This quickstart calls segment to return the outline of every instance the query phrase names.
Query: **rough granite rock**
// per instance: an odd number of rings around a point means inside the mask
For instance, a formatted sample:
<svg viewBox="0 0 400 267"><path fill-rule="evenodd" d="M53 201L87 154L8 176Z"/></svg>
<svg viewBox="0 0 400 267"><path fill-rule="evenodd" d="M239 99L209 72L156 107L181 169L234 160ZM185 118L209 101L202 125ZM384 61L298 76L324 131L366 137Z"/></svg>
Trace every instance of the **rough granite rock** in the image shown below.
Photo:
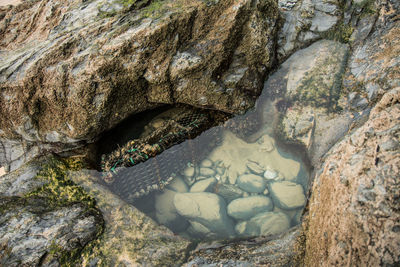
<svg viewBox="0 0 400 267"><path fill-rule="evenodd" d="M399 178L400 158L399 140L400 132L400 87L387 92L371 112L369 120L362 126L333 147L326 156L325 162L314 182L313 191L309 206L309 211L305 262L307 266L326 266L339 265L362 266L395 266L400 264L400 203L398 199L400 184ZM389 142L395 145L381 149Z"/></svg>
<svg viewBox="0 0 400 267"><path fill-rule="evenodd" d="M58 207L54 208L45 199L29 198L8 197L8 198L1 197L0 200L0 265L5 266L37 266L41 265L50 266L59 266L62 260L62 253L66 254L77 250L81 250L86 244L97 236L99 230L98 225L102 220L101 216L79 203L72 206ZM50 251L58 251L58 254Z"/></svg>
<svg viewBox="0 0 400 267"><path fill-rule="evenodd" d="M35 179L35 177L41 168L40 163L44 163L39 161L33 161L24 165L16 171L13 171L2 176L0 176L0 196L8 196L6 197L17 196L22 197L26 194L42 186L46 182L43 180Z"/></svg>
<svg viewBox="0 0 400 267"><path fill-rule="evenodd" d="M64 204L58 204L53 200L45 196L29 195L52 182L43 178L36 177L47 162L46 158L29 162L18 169L0 177L0 266L37 266L41 265L56 266L76 260L79 252L91 241L99 236L102 230L103 220L99 212L83 203L64 201ZM61 199L63 195L56 196Z"/></svg>
<svg viewBox="0 0 400 267"><path fill-rule="evenodd" d="M279 0L278 3L280 12L284 20L283 27L279 30L278 51L278 57L280 61L285 59L298 49L304 47L312 42L317 40L326 35L326 32L334 30L334 29L340 21L343 14L343 12L340 7L340 1L335 0L331 1L313 0Z"/></svg>
<svg viewBox="0 0 400 267"><path fill-rule="evenodd" d="M129 6L121 5L119 1L96 0L92 1L69 0L65 1L33 1L25 2L15 7L0 7L0 137L10 139L22 139L33 142L72 143L82 140L91 140L132 114L153 108L165 103L181 103L233 112L241 112L252 106L256 96L261 92L263 79L273 63L278 9L274 0L241 1L226 0L211 2L184 0L147 1L148 6L140 8L140 0Z"/></svg>

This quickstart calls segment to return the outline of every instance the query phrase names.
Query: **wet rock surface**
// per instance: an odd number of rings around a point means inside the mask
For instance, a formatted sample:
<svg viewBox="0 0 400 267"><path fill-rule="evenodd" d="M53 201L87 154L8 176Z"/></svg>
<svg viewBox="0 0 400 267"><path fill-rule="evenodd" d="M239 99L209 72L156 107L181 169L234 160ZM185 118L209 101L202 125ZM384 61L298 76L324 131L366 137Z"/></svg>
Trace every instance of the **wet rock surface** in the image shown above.
<svg viewBox="0 0 400 267"><path fill-rule="evenodd" d="M110 266L120 265L124 266L141 265L158 266L162 265L177 266L183 264L190 242L176 235L164 226L160 226L154 221L136 208L122 200L99 183L99 173L92 171L70 172L70 178L75 182L85 188L89 194L95 198L105 220L104 233L93 246L84 251L81 257L84 266L90 266L94 264Z"/></svg>

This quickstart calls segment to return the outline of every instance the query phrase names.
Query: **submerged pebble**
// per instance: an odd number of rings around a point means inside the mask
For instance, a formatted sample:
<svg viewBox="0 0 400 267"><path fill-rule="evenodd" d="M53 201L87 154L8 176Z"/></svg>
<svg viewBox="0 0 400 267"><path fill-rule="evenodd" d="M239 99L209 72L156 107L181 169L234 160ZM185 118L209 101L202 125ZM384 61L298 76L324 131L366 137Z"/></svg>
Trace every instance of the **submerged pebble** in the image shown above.
<svg viewBox="0 0 400 267"><path fill-rule="evenodd" d="M279 182L274 182L269 185L269 190L273 199L275 204L279 207L283 209L287 209L287 210L299 208L304 206L306 201L303 188L300 184L288 181L283 181Z"/></svg>
<svg viewBox="0 0 400 267"><path fill-rule="evenodd" d="M213 178L206 178L206 179L198 181L199 182L194 183L190 189L190 192L209 192L213 191L214 187L217 182L217 179Z"/></svg>
<svg viewBox="0 0 400 267"><path fill-rule="evenodd" d="M262 166L256 162L248 162L246 165L247 167L250 171L251 172L257 175L262 175L265 170L263 166Z"/></svg>
<svg viewBox="0 0 400 267"><path fill-rule="evenodd" d="M200 166L203 167L208 168L212 168L213 166L213 162L209 159L205 159L201 162Z"/></svg>
<svg viewBox="0 0 400 267"><path fill-rule="evenodd" d="M214 170L210 168L201 167L203 168L200 168L200 175L207 177L214 176L216 174L215 170Z"/></svg>
<svg viewBox="0 0 400 267"><path fill-rule="evenodd" d="M170 184L168 184L167 188L176 192L184 193L189 191L189 187L188 186L181 177L176 177L175 180L174 178Z"/></svg>
<svg viewBox="0 0 400 267"><path fill-rule="evenodd" d="M278 172L277 172L273 170L267 169L264 173L264 178L266 178L268 180L273 180L277 178L278 176Z"/></svg>
<svg viewBox="0 0 400 267"><path fill-rule="evenodd" d="M165 225L174 231L179 232L184 230L188 227L188 222L179 215L176 210L173 202L174 198L177 193L171 190L166 189L163 193L156 195L155 200L155 206L156 214L155 214L157 221L161 224Z"/></svg>
<svg viewBox="0 0 400 267"><path fill-rule="evenodd" d="M266 186L266 184L265 180L261 177L257 175L251 174L246 174L240 176L237 181L238 186L243 190L249 193L261 193L265 190Z"/></svg>
<svg viewBox="0 0 400 267"><path fill-rule="evenodd" d="M228 203L235 199L242 197L243 193L244 193L241 189L234 185L226 184L218 184L216 187L215 192L224 198L226 201Z"/></svg>
<svg viewBox="0 0 400 267"><path fill-rule="evenodd" d="M194 176L195 172L195 168L193 167L188 167L184 170L183 174L185 174L183 175L189 178L192 178Z"/></svg>
<svg viewBox="0 0 400 267"><path fill-rule="evenodd" d="M177 193L174 198L173 202L176 209L179 214L189 220L197 222L208 228L212 232L224 237L232 237L234 234L233 221L227 215L225 200L217 194L205 192L199 193Z"/></svg>
<svg viewBox="0 0 400 267"><path fill-rule="evenodd" d="M229 203L227 207L227 211L230 216L238 220L245 220L249 219L262 212L271 211L273 208L273 204L270 198L263 196L251 196L249 197L236 199Z"/></svg>
<svg viewBox="0 0 400 267"><path fill-rule="evenodd" d="M281 212L265 212L257 215L249 220L246 225L246 234L250 235L254 235L255 232L257 236L258 235L274 235L282 233L289 229L290 225L290 221L289 217L285 214Z"/></svg>

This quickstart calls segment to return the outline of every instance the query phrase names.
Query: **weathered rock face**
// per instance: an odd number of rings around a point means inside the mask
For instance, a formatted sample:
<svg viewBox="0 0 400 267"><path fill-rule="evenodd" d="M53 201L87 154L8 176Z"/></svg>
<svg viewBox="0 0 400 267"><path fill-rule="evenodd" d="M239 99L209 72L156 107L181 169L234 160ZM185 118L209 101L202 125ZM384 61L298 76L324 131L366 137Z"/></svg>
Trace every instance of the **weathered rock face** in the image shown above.
<svg viewBox="0 0 400 267"><path fill-rule="evenodd" d="M2 7L0 11L0 130L0 138L22 138L29 141L72 143L81 140L91 140L103 131L115 125L129 115L155 107L163 103L181 103L233 112L240 112L250 107L261 90L263 79L274 58L274 44L278 12L276 3L270 0L240 1L225 0L207 4L202 1L157 1L144 8L138 8L138 4L125 6L116 1L109 3L103 0L89 1L30 1L9 9Z"/></svg>
<svg viewBox="0 0 400 267"><path fill-rule="evenodd" d="M87 243L95 238L98 230L97 225L100 219L97 214L88 211L84 205L78 204L71 206L53 208L43 199L27 198L1 198L0 240L2 250L0 262L2 266L38 266L42 264L56 266L58 266L60 261L60 255L49 253L53 250L63 251L65 253L71 252L75 249L82 249Z"/></svg>
<svg viewBox="0 0 400 267"><path fill-rule="evenodd" d="M86 202L75 198L74 192L79 192L71 185L63 188L62 183L55 177L45 177L43 173L43 165L47 160L41 159L37 161L33 161L25 165L18 170L7 174L0 177L0 266L37 266L41 265L52 266L58 266L62 263L76 261L82 249L91 241L97 238L102 230L103 219L98 211ZM65 193L70 193L71 201L65 198ZM53 197L46 188L53 190ZM61 173L51 172L56 175Z"/></svg>
<svg viewBox="0 0 400 267"><path fill-rule="evenodd" d="M400 87L388 92L371 112L370 118L367 123L335 146L329 153L321 170L321 174L316 178L310 203L310 214L307 234L306 259L306 265L311 266L317 265L324 266L347 264L358 266L364 265L385 266L394 266L399 263L400 257L400 217L398 196L400 185L399 181L400 153L399 141L400 99Z"/></svg>
<svg viewBox="0 0 400 267"><path fill-rule="evenodd" d="M291 106L286 110L276 131L282 138L288 141L302 144L308 149L308 153L313 165L317 165L322 157L334 143L346 133L354 117L350 112L341 107L339 99L346 97L341 91L342 78L347 62L348 46L335 41L321 40L304 49L300 50L287 59L266 83L264 89L277 99L284 98Z"/></svg>
<svg viewBox="0 0 400 267"><path fill-rule="evenodd" d="M279 32L278 51L278 57L280 60L284 59L298 49L324 36L328 35L328 32L333 32L340 22L343 12L340 7L340 1L335 0L333 1L305 0L279 0L278 2L280 12L284 19L284 23Z"/></svg>

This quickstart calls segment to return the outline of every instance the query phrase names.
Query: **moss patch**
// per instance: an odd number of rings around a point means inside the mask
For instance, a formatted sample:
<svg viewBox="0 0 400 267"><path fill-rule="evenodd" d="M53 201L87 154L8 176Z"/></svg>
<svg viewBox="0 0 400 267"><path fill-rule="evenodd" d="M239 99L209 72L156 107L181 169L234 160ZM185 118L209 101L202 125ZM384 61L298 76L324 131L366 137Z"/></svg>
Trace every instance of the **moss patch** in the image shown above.
<svg viewBox="0 0 400 267"><path fill-rule="evenodd" d="M36 179L40 179L49 182L41 187L27 194L26 197L38 196L39 197L44 197L49 200L50 205L55 206L62 206L78 202L86 204L90 208L94 208L95 204L95 200L86 193L83 188L73 183L67 176L68 171L76 171L82 169L84 165L79 159L57 159L53 156L43 167L41 171L37 174Z"/></svg>

